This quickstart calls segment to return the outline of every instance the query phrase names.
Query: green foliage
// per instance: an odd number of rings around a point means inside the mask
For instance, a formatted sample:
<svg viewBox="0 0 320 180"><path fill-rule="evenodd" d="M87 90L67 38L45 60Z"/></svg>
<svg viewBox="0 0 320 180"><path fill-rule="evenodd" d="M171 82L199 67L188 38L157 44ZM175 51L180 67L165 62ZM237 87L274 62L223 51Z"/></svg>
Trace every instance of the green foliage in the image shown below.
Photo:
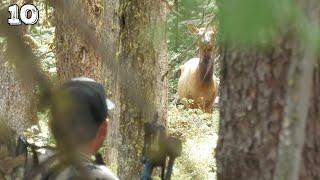
<svg viewBox="0 0 320 180"><path fill-rule="evenodd" d="M238 1L224 0L220 0L221 4L219 14L219 21L221 25L221 32L225 33L227 37L233 40L238 40L242 42L249 43L253 42L262 38L265 40L269 39L270 37L274 37L275 31L275 25L276 21L273 12L274 10L273 5L273 1L266 1L248 0Z"/></svg>
<svg viewBox="0 0 320 180"><path fill-rule="evenodd" d="M32 48L34 49L37 56L40 57L41 62L40 63L44 71L48 73L53 77L55 76L56 72L55 58L54 49L54 37L55 27L53 27L51 23L53 10L52 8L47 7L44 1L38 1L34 4L39 8L40 14L40 20L35 26L31 26L29 33L30 37L32 37L34 42L36 43L36 46Z"/></svg>
<svg viewBox="0 0 320 180"><path fill-rule="evenodd" d="M216 0L219 7L218 15L219 27L219 36L220 42L235 42L247 46L262 46L269 47L274 45L278 38L289 32L309 48L314 48L315 53L319 48L320 40L319 31L320 33L319 25L314 20L310 11L311 6L307 7L302 6L303 3L299 4L299 2L287 0L278 1L276 0L244 0L240 1L224 0Z"/></svg>
<svg viewBox="0 0 320 180"><path fill-rule="evenodd" d="M169 13L168 18L168 29L169 27L168 36L168 42L169 52L177 53L181 53L189 47L195 41L196 37L188 32L186 25L189 24L193 24L197 26L205 26L212 22L216 9L215 3L210 0L205 1L201 0L179 0L177 4L173 4L173 8L174 10ZM192 49L195 50L195 48Z"/></svg>

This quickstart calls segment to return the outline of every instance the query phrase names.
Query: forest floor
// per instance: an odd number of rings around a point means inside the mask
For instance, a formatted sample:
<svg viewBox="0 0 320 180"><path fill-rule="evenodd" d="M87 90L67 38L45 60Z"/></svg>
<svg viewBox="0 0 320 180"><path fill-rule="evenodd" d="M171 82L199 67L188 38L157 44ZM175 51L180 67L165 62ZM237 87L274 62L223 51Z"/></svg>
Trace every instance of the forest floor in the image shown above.
<svg viewBox="0 0 320 180"><path fill-rule="evenodd" d="M172 179L177 180L185 180L189 179L202 180L216 180L216 168L215 161L214 157L216 144L218 139L219 111L217 108L214 110L213 114L208 114L196 109L192 110L193 109L185 110L182 106L178 106L170 105L168 113L168 129L170 134L181 139L183 143L183 149L182 154L175 162Z"/></svg>

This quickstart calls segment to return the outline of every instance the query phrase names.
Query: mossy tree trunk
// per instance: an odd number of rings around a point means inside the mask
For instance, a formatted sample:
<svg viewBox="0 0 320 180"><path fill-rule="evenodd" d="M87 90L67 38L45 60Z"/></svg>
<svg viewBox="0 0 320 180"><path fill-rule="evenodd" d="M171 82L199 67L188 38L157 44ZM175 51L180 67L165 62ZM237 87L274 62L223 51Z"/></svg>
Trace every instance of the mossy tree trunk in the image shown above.
<svg viewBox="0 0 320 180"><path fill-rule="evenodd" d="M35 82L26 82L22 80L21 75L19 78L19 72L17 72L17 68L10 62L10 58L12 58L7 51L8 51L7 43L4 41L2 44L0 41L0 120L5 120L10 127L14 130L19 133L23 133L30 125L36 123L36 97ZM28 30L27 26L20 26L18 27L14 27L19 29L18 32L23 36ZM10 3L16 3L21 5L29 1L25 0L14 0ZM9 50L15 53L14 49Z"/></svg>
<svg viewBox="0 0 320 180"><path fill-rule="evenodd" d="M116 171L121 179L137 179L141 170L140 160L143 135L143 123L152 120L154 115L158 113L160 122L165 122L166 118L167 96L167 79L165 75L167 68L165 25L165 10L160 0L136 1L127 1L109 0L92 2L84 1L62 1L52 2L55 9L57 72L59 80L63 81L78 76L87 76L107 84L109 94L116 104L116 109L112 112L107 139L107 162L112 164L112 169ZM84 27L80 24L89 24Z"/></svg>
<svg viewBox="0 0 320 180"><path fill-rule="evenodd" d="M103 5L104 1L101 0L93 1L80 0L82 1L69 0L71 1L53 1L55 19L54 24L56 28L55 33L55 48L57 73L58 79L62 82L75 77L84 76L89 77L101 82L103 69L103 64L101 55L97 49L96 44L91 42L97 42L97 37L99 37L103 31L104 26L104 10Z"/></svg>
<svg viewBox="0 0 320 180"><path fill-rule="evenodd" d="M35 83L26 82L22 81L20 77L17 74L16 70L12 64L7 59L11 57L6 56L4 44L1 44L0 47L0 107L0 120L7 121L7 124L17 132L21 133L32 124L36 122L35 86Z"/></svg>
<svg viewBox="0 0 320 180"><path fill-rule="evenodd" d="M155 114L159 115L158 122L165 124L166 119L167 99L167 79L165 75L167 68L165 22L165 11L164 4L159 0L148 0L144 1L136 0L132 1L126 0L120 0L118 6L120 11L114 11L119 13L120 27L114 31L119 31L119 42L115 42L119 48L117 53L112 58L116 65L116 70L109 69L108 77L112 77L111 84L112 97L115 101L117 109L113 113L113 118L110 123L107 149L108 161L110 160L120 179L139 179L142 171L142 165L140 161L143 142L143 126L144 122L149 122L153 120ZM112 12L114 10L108 9Z"/></svg>

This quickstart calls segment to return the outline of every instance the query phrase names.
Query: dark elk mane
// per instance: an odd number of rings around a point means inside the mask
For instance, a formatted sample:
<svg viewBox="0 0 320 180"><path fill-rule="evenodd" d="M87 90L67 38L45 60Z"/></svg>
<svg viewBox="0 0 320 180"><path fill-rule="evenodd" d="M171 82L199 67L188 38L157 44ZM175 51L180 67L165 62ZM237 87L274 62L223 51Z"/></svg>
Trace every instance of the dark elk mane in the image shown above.
<svg viewBox="0 0 320 180"><path fill-rule="evenodd" d="M206 84L212 82L213 74L214 70L214 66L213 62L214 62L213 58L212 51L207 52L201 53L200 54L200 60L198 70L199 68L199 74L200 80Z"/></svg>

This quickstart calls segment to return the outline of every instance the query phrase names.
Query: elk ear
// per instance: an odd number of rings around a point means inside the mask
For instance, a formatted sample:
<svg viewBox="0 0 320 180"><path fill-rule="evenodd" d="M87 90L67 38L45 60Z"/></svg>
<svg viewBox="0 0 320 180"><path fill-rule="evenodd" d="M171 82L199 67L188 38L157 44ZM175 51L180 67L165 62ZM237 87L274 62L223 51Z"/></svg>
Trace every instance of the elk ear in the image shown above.
<svg viewBox="0 0 320 180"><path fill-rule="evenodd" d="M196 26L192 24L188 24L187 27L188 31L193 34L198 34L199 30Z"/></svg>

